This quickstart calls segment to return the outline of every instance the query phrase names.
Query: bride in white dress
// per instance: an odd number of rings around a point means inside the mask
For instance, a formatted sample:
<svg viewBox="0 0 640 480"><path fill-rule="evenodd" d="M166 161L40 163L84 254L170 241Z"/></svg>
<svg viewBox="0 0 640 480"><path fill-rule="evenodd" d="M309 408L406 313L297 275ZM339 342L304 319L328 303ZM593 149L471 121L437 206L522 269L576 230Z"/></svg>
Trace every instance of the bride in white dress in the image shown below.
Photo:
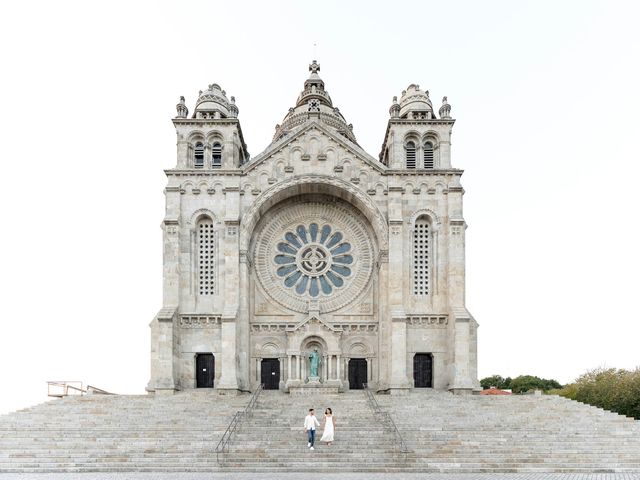
<svg viewBox="0 0 640 480"><path fill-rule="evenodd" d="M332 412L331 408L326 408L324 414L324 427L322 436L320 440L322 442L326 442L329 447L334 440L334 435L335 421Z"/></svg>

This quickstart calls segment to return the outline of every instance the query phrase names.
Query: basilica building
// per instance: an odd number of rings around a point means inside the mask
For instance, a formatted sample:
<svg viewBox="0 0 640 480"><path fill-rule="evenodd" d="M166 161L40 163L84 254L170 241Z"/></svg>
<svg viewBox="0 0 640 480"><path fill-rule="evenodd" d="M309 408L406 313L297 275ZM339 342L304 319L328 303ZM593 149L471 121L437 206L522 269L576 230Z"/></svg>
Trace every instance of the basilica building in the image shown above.
<svg viewBox="0 0 640 480"><path fill-rule="evenodd" d="M192 114L181 96L173 122L177 133L177 162L167 171L166 211L163 223L163 305L151 324L151 377L146 390L159 395L197 387L233 391L252 390L259 386L291 392L310 386L339 391L368 387L397 394L412 388L436 388L465 394L480 389L477 377L477 323L465 307L465 224L460 170L452 167L450 146L453 122L446 96L436 112L428 93L412 83L390 106L387 127L379 156L373 157L359 146L353 128L334 104L319 75L320 67L315 60L296 102L276 127L273 139L263 152L251 158L244 140L235 99L214 83L199 94Z"/></svg>

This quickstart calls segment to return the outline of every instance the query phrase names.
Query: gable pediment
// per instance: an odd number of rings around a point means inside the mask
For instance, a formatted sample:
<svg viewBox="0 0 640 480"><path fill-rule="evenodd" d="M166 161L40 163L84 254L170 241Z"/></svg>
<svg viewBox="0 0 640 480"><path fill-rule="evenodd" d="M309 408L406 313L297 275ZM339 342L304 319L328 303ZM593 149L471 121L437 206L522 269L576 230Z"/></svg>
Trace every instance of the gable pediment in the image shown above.
<svg viewBox="0 0 640 480"><path fill-rule="evenodd" d="M277 157L284 158L288 157L289 162L303 162L316 159L320 161L331 160L329 152L340 152L336 159L338 163L332 166L340 167L342 161L346 158L355 160L368 169L381 174L386 171L386 167L356 144L319 122L314 120L308 122L294 133L285 137L278 141L273 143L264 151L245 166L244 171L247 175L270 160ZM292 152L300 152L299 158L290 156ZM295 170L297 165L289 163Z"/></svg>
<svg viewBox="0 0 640 480"><path fill-rule="evenodd" d="M342 330L338 327L335 327L321 319L318 315L311 315L287 330L293 332L301 331L308 332L314 332L318 333L323 332L334 333L338 333Z"/></svg>

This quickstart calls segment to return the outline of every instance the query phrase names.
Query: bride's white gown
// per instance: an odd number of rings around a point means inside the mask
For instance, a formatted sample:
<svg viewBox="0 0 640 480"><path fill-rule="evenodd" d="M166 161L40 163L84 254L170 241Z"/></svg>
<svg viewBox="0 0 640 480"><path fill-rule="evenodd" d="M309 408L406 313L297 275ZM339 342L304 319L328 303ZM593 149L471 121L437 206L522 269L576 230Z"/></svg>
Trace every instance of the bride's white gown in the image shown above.
<svg viewBox="0 0 640 480"><path fill-rule="evenodd" d="M332 417L326 416L325 419L325 425L324 430L322 436L320 440L322 442L334 442L334 426Z"/></svg>

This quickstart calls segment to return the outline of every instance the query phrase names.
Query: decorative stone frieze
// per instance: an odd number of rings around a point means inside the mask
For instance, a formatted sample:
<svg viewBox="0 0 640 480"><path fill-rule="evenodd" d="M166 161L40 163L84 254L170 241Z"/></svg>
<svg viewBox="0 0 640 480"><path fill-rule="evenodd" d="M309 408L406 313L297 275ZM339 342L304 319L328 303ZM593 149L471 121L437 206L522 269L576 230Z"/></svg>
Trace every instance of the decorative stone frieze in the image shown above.
<svg viewBox="0 0 640 480"><path fill-rule="evenodd" d="M179 324L181 328L211 328L220 327L221 323L221 315L196 315L182 314L179 318Z"/></svg>
<svg viewBox="0 0 640 480"><path fill-rule="evenodd" d="M409 327L420 328L424 327L439 328L445 328L449 323L447 315L408 315L407 318L407 324Z"/></svg>

